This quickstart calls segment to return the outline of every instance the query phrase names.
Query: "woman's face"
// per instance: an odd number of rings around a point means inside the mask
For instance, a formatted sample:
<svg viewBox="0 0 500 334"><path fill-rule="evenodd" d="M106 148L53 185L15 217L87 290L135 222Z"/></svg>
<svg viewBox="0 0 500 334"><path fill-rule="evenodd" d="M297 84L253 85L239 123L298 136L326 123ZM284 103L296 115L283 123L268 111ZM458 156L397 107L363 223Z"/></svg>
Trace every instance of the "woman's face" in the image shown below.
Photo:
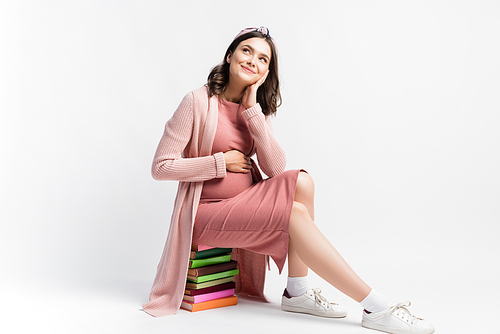
<svg viewBox="0 0 500 334"><path fill-rule="evenodd" d="M247 86L255 83L265 74L269 67L269 64L272 56L270 47L266 40L262 38L254 37L241 42L235 50L227 56L227 61L230 65L230 81L236 82L234 81L240 82Z"/></svg>

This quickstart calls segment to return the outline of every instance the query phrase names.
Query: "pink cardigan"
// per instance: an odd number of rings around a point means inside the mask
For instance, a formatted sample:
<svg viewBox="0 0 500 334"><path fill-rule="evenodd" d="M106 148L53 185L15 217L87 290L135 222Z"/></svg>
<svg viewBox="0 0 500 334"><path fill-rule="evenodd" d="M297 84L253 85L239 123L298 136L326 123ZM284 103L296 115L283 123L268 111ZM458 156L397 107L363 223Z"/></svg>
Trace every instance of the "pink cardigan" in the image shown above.
<svg viewBox="0 0 500 334"><path fill-rule="evenodd" d="M155 317L175 314L180 307L184 293L194 222L204 180L226 177L226 168L223 153L211 154L212 146L216 131L218 116L218 96L208 97L208 88L204 86L187 94L182 101L170 120L166 123L164 132L156 152L152 167L152 175L157 180L180 180L167 239L159 264L148 302L143 305L144 311ZM284 151L274 138L270 118L264 115L259 104L243 112L255 144L251 155L256 153L262 171L270 178L284 171L286 163ZM264 294L265 268L267 260L266 256L239 249L235 249L232 256L239 261L240 274L237 278L237 292L260 297L268 301ZM257 182L262 179L255 163L253 163L254 178Z"/></svg>

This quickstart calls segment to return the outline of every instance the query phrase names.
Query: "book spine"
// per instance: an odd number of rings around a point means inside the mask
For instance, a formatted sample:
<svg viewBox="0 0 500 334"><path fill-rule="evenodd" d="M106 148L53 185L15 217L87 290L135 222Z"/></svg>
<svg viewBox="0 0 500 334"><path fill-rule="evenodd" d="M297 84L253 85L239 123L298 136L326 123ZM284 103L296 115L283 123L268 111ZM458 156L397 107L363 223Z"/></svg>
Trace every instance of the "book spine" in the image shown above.
<svg viewBox="0 0 500 334"><path fill-rule="evenodd" d="M238 269L235 269L227 271L212 274L198 277L190 276L186 277L190 280L195 282L200 283L226 277L233 276L239 274L239 270Z"/></svg>
<svg viewBox="0 0 500 334"><path fill-rule="evenodd" d="M214 248L210 249L201 251L192 251L190 257L192 259L201 259L215 256L224 254L231 253L232 249L230 248Z"/></svg>
<svg viewBox="0 0 500 334"><path fill-rule="evenodd" d="M236 305L238 300L237 296L229 296L231 297L226 297L213 300L199 303L196 304L184 301L182 302L181 307L193 312L211 309L228 306Z"/></svg>
<svg viewBox="0 0 500 334"><path fill-rule="evenodd" d="M225 271L238 268L237 267L237 262L233 260L231 260L231 261L219 264L208 266L202 267L195 269L188 269L188 275L197 277L219 272Z"/></svg>
<svg viewBox="0 0 500 334"><path fill-rule="evenodd" d="M195 260L190 260L189 263L189 268L196 268L211 265L220 263L229 262L232 255L228 254L226 255L225 255L213 257L203 259Z"/></svg>
<svg viewBox="0 0 500 334"><path fill-rule="evenodd" d="M227 289L229 290L224 290L197 296L191 297L192 298L194 303L198 303L211 300L227 297L234 295L234 289Z"/></svg>
<svg viewBox="0 0 500 334"><path fill-rule="evenodd" d="M230 276L230 277L223 278L212 281L210 281L202 283L198 283L191 281L188 280L186 283L186 288L191 289L200 290L204 288L210 287L230 282L235 282L235 280L234 276Z"/></svg>
<svg viewBox="0 0 500 334"><path fill-rule="evenodd" d="M228 283L224 283L210 287L205 288L201 289L185 289L185 295L193 296L205 294L223 290L232 289L236 288L235 287L235 283L234 282L230 282Z"/></svg>
<svg viewBox="0 0 500 334"><path fill-rule="evenodd" d="M214 247L202 245L192 244L192 250L199 251L201 251L216 248Z"/></svg>

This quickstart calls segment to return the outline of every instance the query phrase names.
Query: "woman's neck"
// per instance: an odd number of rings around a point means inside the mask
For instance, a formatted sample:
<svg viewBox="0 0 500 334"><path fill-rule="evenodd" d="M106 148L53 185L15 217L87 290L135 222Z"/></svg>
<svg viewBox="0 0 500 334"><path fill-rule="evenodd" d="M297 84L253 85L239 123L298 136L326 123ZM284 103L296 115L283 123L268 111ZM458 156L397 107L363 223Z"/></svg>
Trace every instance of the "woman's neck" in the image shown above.
<svg viewBox="0 0 500 334"><path fill-rule="evenodd" d="M230 101L228 102L240 103L244 93L246 87L238 87L235 85L233 85L229 81L221 95L221 97L225 100Z"/></svg>

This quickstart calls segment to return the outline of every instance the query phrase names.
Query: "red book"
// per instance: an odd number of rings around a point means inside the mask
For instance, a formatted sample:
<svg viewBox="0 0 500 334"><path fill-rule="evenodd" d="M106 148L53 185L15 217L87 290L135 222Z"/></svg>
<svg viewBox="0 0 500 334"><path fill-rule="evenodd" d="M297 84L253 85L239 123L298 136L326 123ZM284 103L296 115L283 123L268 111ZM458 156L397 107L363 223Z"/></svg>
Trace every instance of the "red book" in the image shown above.
<svg viewBox="0 0 500 334"><path fill-rule="evenodd" d="M229 282L231 283L227 283L213 286L201 289L186 289L185 291L185 295L195 296L219 291L229 289L235 288L235 282Z"/></svg>
<svg viewBox="0 0 500 334"><path fill-rule="evenodd" d="M192 268L188 269L188 275L196 277L215 273L229 270L238 268L237 267L237 261L231 260L231 261L223 263L212 265L196 268Z"/></svg>
<svg viewBox="0 0 500 334"><path fill-rule="evenodd" d="M215 248L215 247L200 245L196 244L192 244L192 245L191 249L195 251L201 251L209 249Z"/></svg>

